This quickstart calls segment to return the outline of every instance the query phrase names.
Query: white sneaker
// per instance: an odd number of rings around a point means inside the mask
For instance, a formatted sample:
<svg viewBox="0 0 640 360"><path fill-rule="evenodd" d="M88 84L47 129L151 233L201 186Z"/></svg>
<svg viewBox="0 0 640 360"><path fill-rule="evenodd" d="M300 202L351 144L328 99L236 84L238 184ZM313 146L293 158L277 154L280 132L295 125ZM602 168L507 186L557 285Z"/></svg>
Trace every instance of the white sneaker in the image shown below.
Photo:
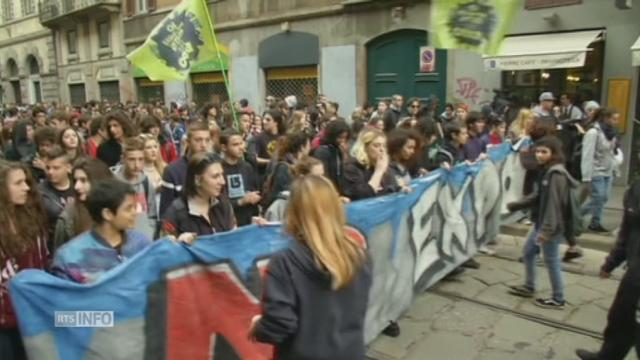
<svg viewBox="0 0 640 360"><path fill-rule="evenodd" d="M496 254L496 251L484 245L477 250L481 253L486 255L493 256Z"/></svg>

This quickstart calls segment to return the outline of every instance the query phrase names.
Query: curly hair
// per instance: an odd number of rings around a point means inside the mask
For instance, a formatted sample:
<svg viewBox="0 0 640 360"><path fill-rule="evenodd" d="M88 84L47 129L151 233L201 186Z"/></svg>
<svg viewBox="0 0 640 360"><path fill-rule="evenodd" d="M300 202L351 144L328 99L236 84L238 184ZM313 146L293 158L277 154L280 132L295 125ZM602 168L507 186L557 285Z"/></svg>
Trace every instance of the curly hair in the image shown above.
<svg viewBox="0 0 640 360"><path fill-rule="evenodd" d="M17 257L37 246L38 239L45 239L47 235L46 215L37 184L30 171L24 164L16 162L9 162L4 160L0 160L0 202L5 205L0 207L0 223L4 224L5 228L0 234L0 258ZM27 202L23 205L15 205L10 200L8 178L10 173L17 170L23 171L26 176L26 182L29 188L27 198Z"/></svg>

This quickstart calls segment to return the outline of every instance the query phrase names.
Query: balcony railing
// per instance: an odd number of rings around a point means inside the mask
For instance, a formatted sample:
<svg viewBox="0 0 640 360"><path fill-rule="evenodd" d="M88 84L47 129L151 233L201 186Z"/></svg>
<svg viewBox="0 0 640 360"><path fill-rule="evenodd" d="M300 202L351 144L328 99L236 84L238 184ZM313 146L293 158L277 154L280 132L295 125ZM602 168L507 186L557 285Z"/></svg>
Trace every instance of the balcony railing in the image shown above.
<svg viewBox="0 0 640 360"><path fill-rule="evenodd" d="M121 4L121 0L42 0L39 5L40 7L40 19L41 23L45 24L49 22L63 17L69 15L91 9L95 7L107 7L118 6Z"/></svg>

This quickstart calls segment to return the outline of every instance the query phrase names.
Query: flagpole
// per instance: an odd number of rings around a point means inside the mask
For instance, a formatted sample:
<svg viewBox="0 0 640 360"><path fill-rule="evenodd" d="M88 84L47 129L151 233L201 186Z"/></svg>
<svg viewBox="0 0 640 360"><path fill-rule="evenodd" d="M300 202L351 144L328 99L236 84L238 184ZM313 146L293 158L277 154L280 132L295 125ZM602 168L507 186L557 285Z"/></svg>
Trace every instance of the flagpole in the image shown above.
<svg viewBox="0 0 640 360"><path fill-rule="evenodd" d="M234 122L234 126L236 130L240 131L240 129L235 109L231 86L227 75L225 67L223 63L222 58L214 28L210 12L208 6L207 0L202 0L204 6L207 14L207 18L208 22L213 38L219 63L229 98L230 107Z"/></svg>

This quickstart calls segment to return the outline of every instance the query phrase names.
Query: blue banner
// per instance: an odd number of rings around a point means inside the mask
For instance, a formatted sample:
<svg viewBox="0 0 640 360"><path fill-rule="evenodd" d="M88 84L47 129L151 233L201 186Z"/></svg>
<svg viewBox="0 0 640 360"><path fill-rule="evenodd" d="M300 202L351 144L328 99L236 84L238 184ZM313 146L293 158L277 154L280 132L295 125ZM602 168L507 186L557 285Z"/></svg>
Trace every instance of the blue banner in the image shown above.
<svg viewBox="0 0 640 360"><path fill-rule="evenodd" d="M270 346L250 342L247 338L250 319L260 311L261 277L271 255L287 246L289 238L282 234L280 226L257 227L248 225L235 231L201 238L191 246L162 240L111 271L94 284L82 285L60 279L42 271L24 270L10 282L10 290L29 357L35 359L74 359L97 358L120 359L271 359L273 350ZM391 320L395 320L411 305L414 295L425 290L476 253L479 246L494 238L507 213L504 204L521 196L524 173L517 153L507 144L490 149L490 161L456 166L450 171L440 170L412 182L413 191L408 194L397 194L355 202L347 207L348 223L365 235L373 262L374 276L366 322L366 342L373 340ZM86 311L113 312L114 327L55 327L61 311L72 312Z"/></svg>

